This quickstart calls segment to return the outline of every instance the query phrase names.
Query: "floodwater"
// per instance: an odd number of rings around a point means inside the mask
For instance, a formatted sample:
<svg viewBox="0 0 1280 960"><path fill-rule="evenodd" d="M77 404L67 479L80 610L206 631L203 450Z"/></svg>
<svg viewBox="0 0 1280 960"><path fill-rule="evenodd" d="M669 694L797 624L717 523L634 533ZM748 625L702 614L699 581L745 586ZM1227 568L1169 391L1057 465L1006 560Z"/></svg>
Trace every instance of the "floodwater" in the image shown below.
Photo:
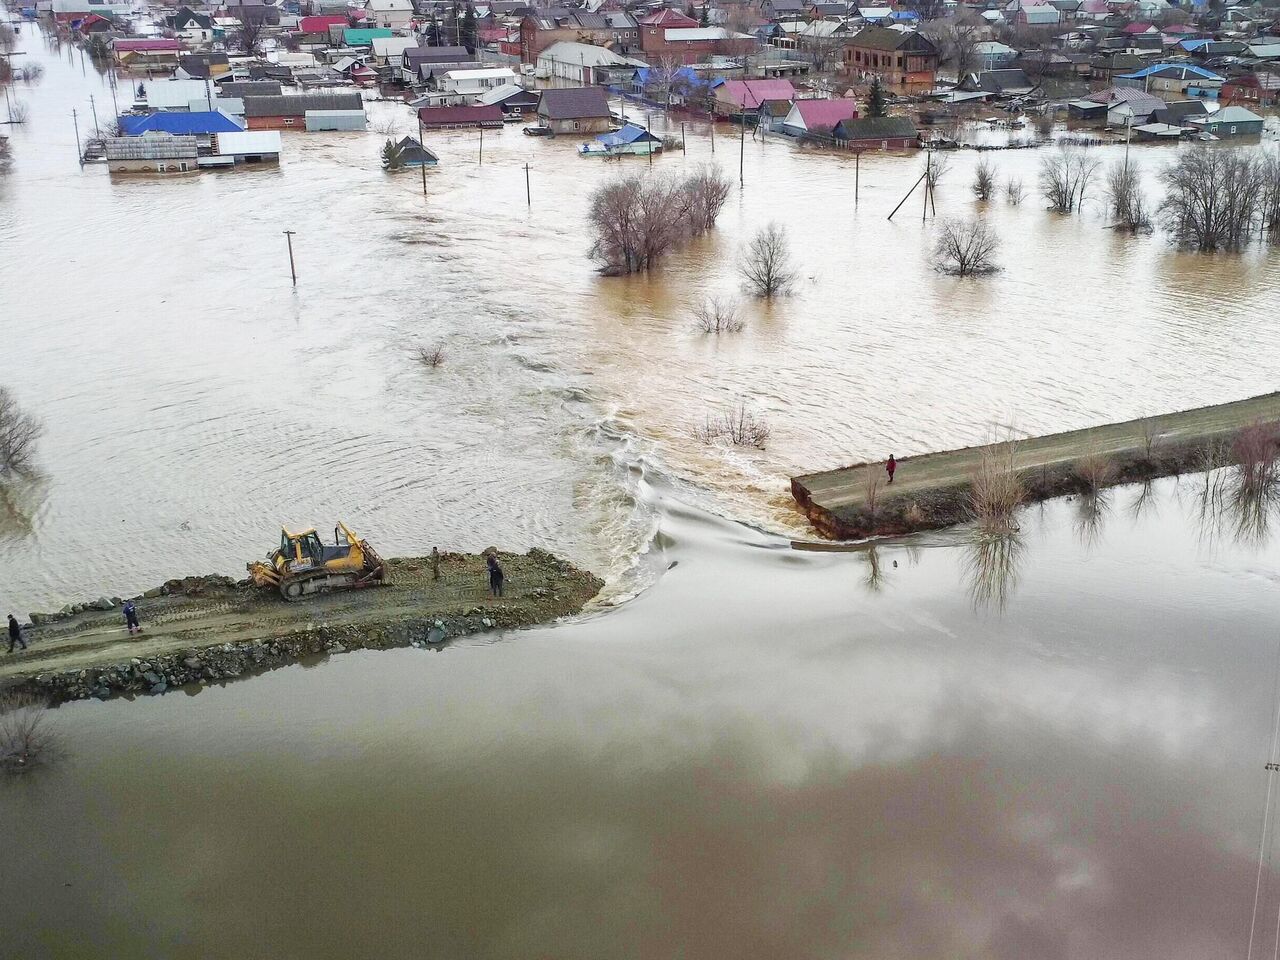
<svg viewBox="0 0 1280 960"><path fill-rule="evenodd" d="M1112 492L1098 512L1064 500L1026 511L1020 541L995 564L961 532L853 552L812 552L684 505L662 479L642 473L633 492L661 517L653 556L669 569L638 600L568 625L461 641L440 651L355 652L197 693L60 707L52 716L69 754L57 764L1 784L7 888L0 905L7 954L16 957L524 957L989 958L1244 958L1253 924L1257 956L1272 954L1280 872L1264 870L1256 925L1253 908L1277 674L1278 544L1202 518L1199 477Z"/></svg>
<svg viewBox="0 0 1280 960"><path fill-rule="evenodd" d="M732 191L717 228L645 278L603 279L592 269L583 224L590 187L646 160L613 164L578 158L569 139L524 138L513 127L484 137L466 131L429 138L442 163L428 172L426 199L417 172L388 175L378 166L383 134L287 134L280 168L163 178L112 178L101 165L77 166L72 111L84 129L109 111L113 92L74 48L54 50L27 26L18 46L47 69L41 83L15 91L30 107L31 121L10 131L15 162L0 182L0 326L5 382L46 424L39 481L7 493L0 521L1 601L24 611L148 587L176 574L234 572L275 543L277 522L322 527L343 518L387 554L456 548L548 546L606 575L622 594L635 588L627 572L653 525L626 500L618 474L638 451L656 457L705 508L780 531L804 531L788 495L788 476L868 457L907 454L983 440L997 423L1035 434L1273 390L1280 343L1280 250L1208 259L1107 230L1096 204L1075 218L1050 216L1033 197L1037 150L985 154L1030 193L1022 206L992 203L986 210L1005 242L1002 275L976 282L939 276L928 262L935 222L922 224L918 193L891 222L885 218L920 174L920 158L868 154L856 174L852 157L798 150L788 141L736 143L734 133L686 123L687 150L654 161L664 171L715 160L746 187ZM794 295L765 306L745 299L746 332L717 339L694 332L690 312L705 295L740 295L735 263L743 241L770 219L788 227L801 280ZM767 417L773 434L766 452L706 448L691 435L706 416L744 402ZM938 218L973 214L968 171L978 154L958 152L937 193ZM373 125L413 132L407 106L376 102ZM428 371L413 357L420 344L445 344L445 365ZM1134 160L1154 170L1170 150L1134 147ZM299 281L291 286L283 230L292 229Z"/></svg>
<svg viewBox="0 0 1280 960"><path fill-rule="evenodd" d="M610 597L634 598L555 627L461 641L441 650L349 654L192 694L60 707L52 716L66 755L58 763L0 785L0 928L6 957L775 957L1226 958L1275 948L1280 881L1263 812L1274 804L1262 764L1275 758L1277 545L1268 525L1204 516L1200 478L1028 509L1017 542L973 543L965 531L847 551L796 550L788 536L806 534L786 496L786 477L864 457L980 441L995 424L1040 433L1275 389L1280 251L1210 259L1107 231L1097 206L1057 219L1031 199L986 210L1004 240L1003 273L974 283L936 274L917 195L891 223L885 217L920 174L921 160L896 155L851 160L773 141L742 144L743 189L735 188L715 230L646 278L600 279L587 258L582 222L590 188L620 168L573 156L573 143L460 132L430 139L442 165L426 174L385 175L377 164L383 133L287 135L280 168L164 179L116 178L76 163L71 113L108 110L110 88L75 52L23 29L24 53L47 67L22 95L32 119L12 135L14 165L0 178L0 380L46 421L40 477L7 492L0 513L0 603L23 610L129 590L185 572L234 571L273 543L277 521L322 526L341 517L387 552L541 545L610 577ZM767 306L744 301L744 333L716 340L693 332L689 313L702 296L738 291L734 265L740 244L774 218L789 228L801 281L794 295ZM768 417L774 433L766 452L700 446L691 432L706 414L744 400ZM688 151L656 159L665 170L716 160L736 178L740 148L729 128L687 123ZM938 193L938 217L969 215L972 153L957 153ZM1031 192L1038 158L1029 149L987 155ZM407 108L372 103L374 122L411 132ZM445 344L445 365L425 370L412 356L420 345ZM293 287L282 232L291 229L300 277ZM1153 171L1169 148L1134 149Z"/></svg>

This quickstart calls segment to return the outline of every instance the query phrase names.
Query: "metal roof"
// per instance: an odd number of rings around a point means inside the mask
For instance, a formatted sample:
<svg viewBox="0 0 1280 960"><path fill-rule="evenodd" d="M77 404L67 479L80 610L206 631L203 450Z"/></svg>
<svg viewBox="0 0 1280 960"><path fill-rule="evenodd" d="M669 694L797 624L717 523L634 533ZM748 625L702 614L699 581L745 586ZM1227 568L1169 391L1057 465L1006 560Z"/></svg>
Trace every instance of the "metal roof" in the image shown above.
<svg viewBox="0 0 1280 960"><path fill-rule="evenodd" d="M223 155L236 155L274 153L278 154L281 150L282 142L279 131L245 131L233 133L219 133L214 136L213 148L215 153Z"/></svg>
<svg viewBox="0 0 1280 960"><path fill-rule="evenodd" d="M568 119L607 118L611 116L605 91L600 87L577 87L575 88L551 88L542 90L538 106L538 113L552 120Z"/></svg>
<svg viewBox="0 0 1280 960"><path fill-rule="evenodd" d="M219 111L200 112L196 113L171 111L155 113L143 116L124 115L119 118L119 124L122 132L128 137L137 137L149 132L157 132L191 136L222 132L240 132L244 127L230 116Z"/></svg>
<svg viewBox="0 0 1280 960"><path fill-rule="evenodd" d="M133 137L107 138L104 143L107 160L164 160L191 159L196 157L198 153L197 137L192 136L149 135Z"/></svg>
<svg viewBox="0 0 1280 960"><path fill-rule="evenodd" d="M348 111L363 110L363 100L358 92L334 94L312 93L249 98L245 100L245 116L250 117L295 117L304 116L307 111L339 110Z"/></svg>

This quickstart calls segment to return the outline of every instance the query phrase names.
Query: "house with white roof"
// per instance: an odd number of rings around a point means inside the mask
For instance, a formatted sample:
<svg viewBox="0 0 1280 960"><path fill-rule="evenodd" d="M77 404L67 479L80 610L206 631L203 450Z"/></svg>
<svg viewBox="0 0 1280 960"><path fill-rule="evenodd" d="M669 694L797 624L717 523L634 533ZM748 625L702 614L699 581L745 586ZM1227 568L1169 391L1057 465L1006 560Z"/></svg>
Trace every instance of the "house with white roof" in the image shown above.
<svg viewBox="0 0 1280 960"><path fill-rule="evenodd" d="M365 0L363 7L367 20L377 27L404 30L408 29L414 16L414 8L411 0Z"/></svg>

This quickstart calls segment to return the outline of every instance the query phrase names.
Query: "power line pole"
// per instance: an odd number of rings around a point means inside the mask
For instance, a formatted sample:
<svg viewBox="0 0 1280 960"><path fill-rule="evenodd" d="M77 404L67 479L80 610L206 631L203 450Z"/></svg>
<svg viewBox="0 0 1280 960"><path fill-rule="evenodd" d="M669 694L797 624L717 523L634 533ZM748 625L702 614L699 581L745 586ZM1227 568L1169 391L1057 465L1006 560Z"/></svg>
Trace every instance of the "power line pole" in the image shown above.
<svg viewBox="0 0 1280 960"><path fill-rule="evenodd" d="M419 142L422 153L420 168L422 181L422 187L424 198L427 193L426 187L425 165L425 143L421 115L419 111L418 115L419 137Z"/></svg>
<svg viewBox="0 0 1280 960"><path fill-rule="evenodd" d="M297 279L291 238L296 233L291 230L284 230L283 232L286 236L288 247L289 258L292 282L295 287Z"/></svg>
<svg viewBox="0 0 1280 960"><path fill-rule="evenodd" d="M78 132L78 121L76 109L73 109L73 123L75 131L76 142L78 157L78 161L81 167L84 165L83 152L80 146L80 140Z"/></svg>
<svg viewBox="0 0 1280 960"><path fill-rule="evenodd" d="M685 132L685 124L682 120L681 125L681 131L682 153L687 155L687 148Z"/></svg>
<svg viewBox="0 0 1280 960"><path fill-rule="evenodd" d="M530 169L529 164L526 162L524 169L526 176L526 188L527 206L531 207Z"/></svg>
<svg viewBox="0 0 1280 960"><path fill-rule="evenodd" d="M91 95L89 97L94 124L95 135L99 129L99 124L96 112L96 107L94 97L95 96Z"/></svg>
<svg viewBox="0 0 1280 960"><path fill-rule="evenodd" d="M484 129L482 125L480 128L479 153L479 165L483 165L483 151Z"/></svg>

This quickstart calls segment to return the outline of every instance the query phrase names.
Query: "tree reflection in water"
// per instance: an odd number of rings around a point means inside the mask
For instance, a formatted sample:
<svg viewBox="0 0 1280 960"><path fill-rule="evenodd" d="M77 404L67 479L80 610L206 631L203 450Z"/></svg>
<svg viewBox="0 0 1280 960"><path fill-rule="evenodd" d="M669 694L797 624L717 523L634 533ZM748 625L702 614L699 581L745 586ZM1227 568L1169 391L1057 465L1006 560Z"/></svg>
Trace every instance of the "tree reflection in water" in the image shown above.
<svg viewBox="0 0 1280 960"><path fill-rule="evenodd" d="M1011 597L1017 582L1020 562L1026 545L1017 529L994 531L975 528L965 550L963 569L972 603L978 608L988 607L1003 610Z"/></svg>

